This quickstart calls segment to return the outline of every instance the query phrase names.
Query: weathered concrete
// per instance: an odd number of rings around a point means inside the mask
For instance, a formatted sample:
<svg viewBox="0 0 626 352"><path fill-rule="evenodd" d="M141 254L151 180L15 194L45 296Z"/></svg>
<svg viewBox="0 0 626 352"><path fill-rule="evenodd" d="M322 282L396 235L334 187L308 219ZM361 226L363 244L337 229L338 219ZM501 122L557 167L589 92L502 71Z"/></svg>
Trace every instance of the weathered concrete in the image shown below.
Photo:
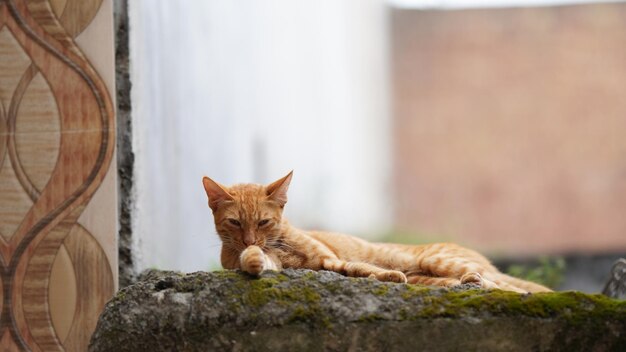
<svg viewBox="0 0 626 352"><path fill-rule="evenodd" d="M116 67L116 91L117 113L117 154L119 202L118 206L119 222L118 250L119 270L119 284L121 288L132 283L135 275L135 261L132 248L132 221L134 153L132 147L131 92L131 86L129 68L129 23L127 9L128 5L127 0L114 0Z"/></svg>
<svg viewBox="0 0 626 352"><path fill-rule="evenodd" d="M90 351L199 351L222 350L262 351L353 350L374 351L455 350L558 351L587 350L616 351L626 345L626 302L574 292L524 295L499 291L486 291L463 288L451 290L400 284L381 283L376 280L348 278L335 273L303 270L286 270L280 273L268 272L258 279L236 271L201 272L185 275L179 273L154 271L144 275L138 283L123 289L108 303L92 338Z"/></svg>

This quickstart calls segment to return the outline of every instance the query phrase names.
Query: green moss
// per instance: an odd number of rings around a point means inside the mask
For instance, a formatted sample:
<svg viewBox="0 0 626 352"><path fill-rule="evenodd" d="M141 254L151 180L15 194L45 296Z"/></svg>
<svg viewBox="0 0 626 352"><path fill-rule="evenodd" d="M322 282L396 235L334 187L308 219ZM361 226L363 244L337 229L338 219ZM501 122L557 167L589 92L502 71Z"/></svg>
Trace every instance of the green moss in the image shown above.
<svg viewBox="0 0 626 352"><path fill-rule="evenodd" d="M242 274L236 271L232 270L219 270L217 271L213 271L211 274L220 279L240 279L242 275Z"/></svg>
<svg viewBox="0 0 626 352"><path fill-rule="evenodd" d="M256 290L260 290L272 287L280 283L280 281L272 277L273 278L262 278L250 280L249 283L252 289Z"/></svg>
<svg viewBox="0 0 626 352"><path fill-rule="evenodd" d="M316 272L305 272L300 278L291 279L286 275L276 272L264 273L259 279L236 271L219 271L212 273L220 278L227 278L230 283L229 289L220 292L225 295L231 310L238 312L253 309L250 314L257 314L263 306L268 304L285 307L290 315L287 321L315 321L330 325L326 307L321 306L321 295L344 295L349 297L354 292L360 294L368 292L382 300L387 296L399 296L408 303L399 312L394 319L406 320L427 319L442 317L487 316L521 316L535 318L559 318L573 324L582 324L591 320L620 317L626 318L626 301L617 301L598 295L589 295L577 292L542 293L522 295L517 293L497 290L486 291L477 289L460 291L437 289L419 285L393 284L354 278L348 280L320 282ZM357 319L361 321L372 321L384 319L378 314L368 314ZM353 284L361 290L348 289Z"/></svg>
<svg viewBox="0 0 626 352"><path fill-rule="evenodd" d="M234 278L229 290L224 291L230 307L233 311L248 310L251 319L258 319L257 310L268 304L283 306L287 308L291 315L287 318L287 322L317 322L326 327L331 327L330 319L324 314L320 305L321 297L317 286L310 281L316 281L315 273L307 273L297 280L290 280L288 276L277 272L268 272L257 278L235 271L218 272L221 277ZM250 312L250 308L256 309Z"/></svg>
<svg viewBox="0 0 626 352"><path fill-rule="evenodd" d="M279 304L296 303L315 304L320 301L320 295L312 287L294 282L288 286L279 284L284 281L276 277L263 277L246 281L247 285L242 297L244 304L250 305L256 307L272 302Z"/></svg>
<svg viewBox="0 0 626 352"><path fill-rule="evenodd" d="M310 309L309 307L301 306L297 306L293 311L289 319L288 318L288 322L306 322L315 319L317 314L317 310L315 309Z"/></svg>
<svg viewBox="0 0 626 352"><path fill-rule="evenodd" d="M402 308L399 312L400 319L403 320L408 320L409 316L409 315L406 309L404 308Z"/></svg>
<svg viewBox="0 0 626 352"><path fill-rule="evenodd" d="M132 351L183 350L230 350L238 348L282 350L345 350L350 348L368 350L432 350L438 348L480 350L487 348L517 350L584 350L619 351L625 344L626 301L613 300L602 296L570 292L520 295L512 292L476 290L457 291L413 285L385 283L364 279L351 279L330 275L291 270L280 273L265 273L258 278L234 271L153 277L118 292L101 318L91 346L100 346L97 351L124 350ZM194 290L193 294L170 297L179 288ZM189 299L187 305L179 304L181 296Z"/></svg>
<svg viewBox="0 0 626 352"><path fill-rule="evenodd" d="M126 296L126 290L121 290L117 292L114 297L114 300L121 301L125 300Z"/></svg>
<svg viewBox="0 0 626 352"><path fill-rule="evenodd" d="M389 286L382 284L380 285L379 285L375 288L374 288L372 292L376 295L379 296L386 295L389 291Z"/></svg>
<svg viewBox="0 0 626 352"><path fill-rule="evenodd" d="M432 291L432 289L425 286L408 284L404 286L407 288L401 293L401 297L406 300L416 297L421 297L426 294Z"/></svg>
<svg viewBox="0 0 626 352"><path fill-rule="evenodd" d="M621 315L626 319L626 301L615 300L599 295L591 295L575 292L540 293L536 294L522 295L511 292L496 290L491 291L473 290L458 292L451 291L440 295L419 293L409 294L405 292L403 296L409 299L418 297L424 303L422 309L406 318L413 319L439 317L455 317L477 313L487 313L491 315L522 316L542 318L554 317L565 319L571 323L578 323L596 317Z"/></svg>
<svg viewBox="0 0 626 352"><path fill-rule="evenodd" d="M343 292L344 290L342 286L339 282L328 282L325 287L330 293L337 294Z"/></svg>
<svg viewBox="0 0 626 352"><path fill-rule="evenodd" d="M303 279L308 280L317 280L317 278L314 272L312 271L308 271L310 272L306 272L303 276Z"/></svg>
<svg viewBox="0 0 626 352"><path fill-rule="evenodd" d="M360 322L373 322L383 320L385 319L380 315L378 314L369 314L364 316L363 316L357 320Z"/></svg>

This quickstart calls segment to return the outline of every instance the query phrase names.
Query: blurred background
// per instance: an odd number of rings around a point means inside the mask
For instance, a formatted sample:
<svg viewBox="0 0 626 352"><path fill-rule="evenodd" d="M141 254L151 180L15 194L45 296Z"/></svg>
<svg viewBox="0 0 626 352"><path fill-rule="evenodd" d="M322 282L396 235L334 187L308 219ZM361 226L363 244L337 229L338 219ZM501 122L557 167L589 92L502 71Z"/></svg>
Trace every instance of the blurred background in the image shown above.
<svg viewBox="0 0 626 352"><path fill-rule="evenodd" d="M626 2L513 0L448 0L204 1L141 0L129 2L131 72L135 166L133 238L140 267L189 271L219 269L219 242L201 182L204 174L223 184L247 182L268 183L294 169L286 215L298 228L340 231L378 241L417 243L452 241L484 252L503 270L560 288L599 292L608 278L612 261L626 254Z"/></svg>

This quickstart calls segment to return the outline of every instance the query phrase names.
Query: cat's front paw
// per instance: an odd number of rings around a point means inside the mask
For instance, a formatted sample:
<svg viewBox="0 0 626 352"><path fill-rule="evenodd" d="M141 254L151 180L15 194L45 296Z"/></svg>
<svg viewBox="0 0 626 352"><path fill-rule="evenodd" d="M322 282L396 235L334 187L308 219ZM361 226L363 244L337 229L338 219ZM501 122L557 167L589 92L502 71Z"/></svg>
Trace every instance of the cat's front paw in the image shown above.
<svg viewBox="0 0 626 352"><path fill-rule="evenodd" d="M243 271L253 275L259 275L265 268L265 256L262 250L257 246L250 246L244 250L241 254L240 259L240 266Z"/></svg>
<svg viewBox="0 0 626 352"><path fill-rule="evenodd" d="M482 287L484 282L482 276L477 272L468 272L464 274L463 274L460 279L461 284L473 284Z"/></svg>
<svg viewBox="0 0 626 352"><path fill-rule="evenodd" d="M380 280L381 281L387 282L406 283L407 279L406 275L402 272L393 270L390 270L386 271L375 274L376 279Z"/></svg>
<svg viewBox="0 0 626 352"><path fill-rule="evenodd" d="M486 279L480 274L476 272L468 272L461 276L460 280L461 284L472 284L484 289L499 289L500 287L495 283L491 281Z"/></svg>

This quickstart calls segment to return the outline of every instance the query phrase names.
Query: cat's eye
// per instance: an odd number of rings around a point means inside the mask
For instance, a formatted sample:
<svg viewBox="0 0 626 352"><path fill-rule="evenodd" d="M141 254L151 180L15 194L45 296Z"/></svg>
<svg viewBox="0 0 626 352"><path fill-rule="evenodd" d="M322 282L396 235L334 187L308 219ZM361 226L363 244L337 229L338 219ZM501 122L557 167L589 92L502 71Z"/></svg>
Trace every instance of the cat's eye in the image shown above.
<svg viewBox="0 0 626 352"><path fill-rule="evenodd" d="M268 224L270 220L268 219L264 219L260 221L259 220L258 226L260 227L264 226Z"/></svg>
<svg viewBox="0 0 626 352"><path fill-rule="evenodd" d="M235 225L233 226L241 227L241 223L237 220L232 218L229 218L228 220L230 224Z"/></svg>

